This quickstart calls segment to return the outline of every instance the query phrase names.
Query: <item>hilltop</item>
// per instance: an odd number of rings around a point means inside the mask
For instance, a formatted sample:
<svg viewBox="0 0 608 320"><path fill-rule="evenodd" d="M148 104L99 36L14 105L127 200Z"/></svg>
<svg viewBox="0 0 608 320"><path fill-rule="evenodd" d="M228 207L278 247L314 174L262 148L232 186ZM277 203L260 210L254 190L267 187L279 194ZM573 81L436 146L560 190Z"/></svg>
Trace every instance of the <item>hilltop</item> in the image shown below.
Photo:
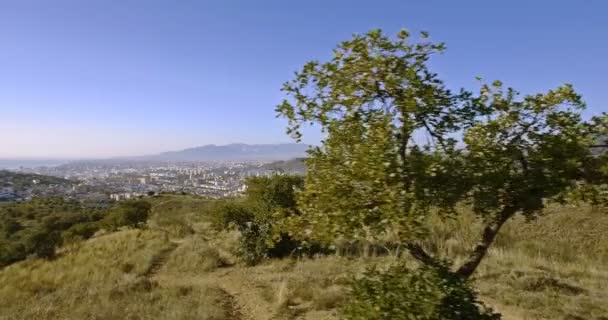
<svg viewBox="0 0 608 320"><path fill-rule="evenodd" d="M54 260L31 259L8 266L0 271L0 319L113 319L118 318L141 319L338 319L337 312L347 295L346 285L351 277L374 265L383 266L395 260L396 256L370 253L358 257L343 254L297 259L272 259L253 267L242 264L236 257L238 232L228 230L219 232L210 227L213 222L211 211L217 201L188 196L165 195L153 199L152 212L146 230L126 229L112 233L101 233L88 240L65 245ZM504 319L604 319L608 311L604 303L608 298L608 271L603 267L608 261L608 238L605 231L608 226L608 215L589 207L553 207L551 214L530 223L520 218L509 222L473 281L483 300L503 314ZM474 243L482 224L471 215L465 214L455 219L434 221L426 246L445 257L455 259ZM446 242L450 246L436 246Z"/></svg>

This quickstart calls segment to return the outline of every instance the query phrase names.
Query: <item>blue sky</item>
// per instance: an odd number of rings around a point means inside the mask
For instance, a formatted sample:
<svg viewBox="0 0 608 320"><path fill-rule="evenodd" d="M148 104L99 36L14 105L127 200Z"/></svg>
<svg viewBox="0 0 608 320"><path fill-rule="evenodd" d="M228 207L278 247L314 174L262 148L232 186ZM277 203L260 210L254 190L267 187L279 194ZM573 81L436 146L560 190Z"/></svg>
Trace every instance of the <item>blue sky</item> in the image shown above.
<svg viewBox="0 0 608 320"><path fill-rule="evenodd" d="M433 59L432 66L450 87L476 89L476 75L488 80L500 79L524 93L545 90L566 82L573 83L588 103L588 115L608 110L608 1L540 1L385 1L325 0L289 1L283 0L247 1L61 0L0 0L0 157L99 157L146 154L212 143L274 143L291 141L284 133L284 123L275 117L274 108L283 97L279 89L304 62L313 59L327 60L334 45L354 34L378 27L392 34L404 27L412 31L429 30L433 40L447 42L448 52ZM318 142L318 134L312 133L303 140L309 143Z"/></svg>

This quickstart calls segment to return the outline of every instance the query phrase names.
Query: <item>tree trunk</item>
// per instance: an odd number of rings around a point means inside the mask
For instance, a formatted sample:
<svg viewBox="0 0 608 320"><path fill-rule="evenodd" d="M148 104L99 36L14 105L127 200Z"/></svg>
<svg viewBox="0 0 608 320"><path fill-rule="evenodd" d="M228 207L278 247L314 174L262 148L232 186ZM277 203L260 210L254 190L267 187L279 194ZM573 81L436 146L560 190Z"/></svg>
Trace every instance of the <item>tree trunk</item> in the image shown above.
<svg viewBox="0 0 608 320"><path fill-rule="evenodd" d="M505 222L513 216L518 209L514 207L508 206L503 209L496 218L485 227L483 232L481 241L476 246L465 262L456 272L457 275L464 279L468 279L474 272L487 253L488 249L494 241L499 231Z"/></svg>
<svg viewBox="0 0 608 320"><path fill-rule="evenodd" d="M431 256L419 245L415 243L411 242L406 242L405 245L406 248L412 257L424 264L428 266L439 267L440 265L439 261Z"/></svg>

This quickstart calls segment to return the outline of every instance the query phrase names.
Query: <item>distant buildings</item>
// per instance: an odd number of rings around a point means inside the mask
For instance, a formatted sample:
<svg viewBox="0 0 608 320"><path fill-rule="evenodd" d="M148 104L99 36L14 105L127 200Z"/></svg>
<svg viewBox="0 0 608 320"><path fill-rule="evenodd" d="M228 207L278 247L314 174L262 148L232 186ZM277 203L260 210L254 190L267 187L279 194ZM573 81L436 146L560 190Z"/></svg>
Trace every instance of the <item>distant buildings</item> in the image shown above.
<svg viewBox="0 0 608 320"><path fill-rule="evenodd" d="M37 177L33 180L29 179L30 188L16 192L0 181L0 191L7 199L12 198L6 194L14 193L23 198L34 196L61 196L72 199L106 201L120 201L163 192L176 193L184 193L213 198L237 196L246 192L245 180L252 176L267 176L275 174L285 174L285 163L277 164L243 162L177 163L121 161L114 162L92 161L67 164L57 167L48 167L32 169L22 169L22 172L63 178L67 177L72 180L69 184L49 184Z"/></svg>

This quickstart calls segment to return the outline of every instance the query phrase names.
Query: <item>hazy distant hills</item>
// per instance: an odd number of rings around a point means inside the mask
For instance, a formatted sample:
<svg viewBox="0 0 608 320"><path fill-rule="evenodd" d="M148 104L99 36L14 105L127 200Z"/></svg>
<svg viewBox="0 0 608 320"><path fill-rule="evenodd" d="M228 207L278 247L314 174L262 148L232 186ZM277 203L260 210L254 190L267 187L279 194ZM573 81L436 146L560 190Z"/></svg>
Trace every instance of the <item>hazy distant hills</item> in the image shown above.
<svg viewBox="0 0 608 320"><path fill-rule="evenodd" d="M208 145L186 149L179 151L166 152L156 155L140 157L140 159L148 160L171 161L267 161L286 160L304 157L309 146L304 144L289 143L281 144L242 144L217 145Z"/></svg>

